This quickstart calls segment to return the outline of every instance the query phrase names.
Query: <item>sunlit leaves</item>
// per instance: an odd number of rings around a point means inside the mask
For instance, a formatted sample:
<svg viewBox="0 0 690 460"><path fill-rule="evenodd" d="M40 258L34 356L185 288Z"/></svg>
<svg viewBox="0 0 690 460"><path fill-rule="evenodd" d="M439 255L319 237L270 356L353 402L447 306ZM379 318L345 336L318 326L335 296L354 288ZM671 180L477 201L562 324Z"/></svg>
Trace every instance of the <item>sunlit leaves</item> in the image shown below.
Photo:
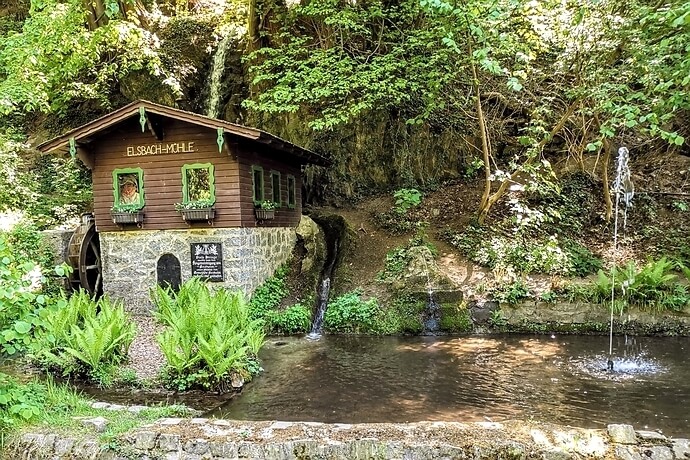
<svg viewBox="0 0 690 460"><path fill-rule="evenodd" d="M55 0L43 0L32 4L31 15L25 22L22 31L0 39L0 113L7 114L16 111L30 112L37 111L43 112L60 111L72 100L98 99L107 107L111 88L120 77L130 70L146 68L152 73L161 72L156 50L157 43L150 33L126 21L113 20L93 31L89 31L85 24L86 15L81 0L62 2ZM117 0L105 1L106 15L114 19L122 15Z"/></svg>

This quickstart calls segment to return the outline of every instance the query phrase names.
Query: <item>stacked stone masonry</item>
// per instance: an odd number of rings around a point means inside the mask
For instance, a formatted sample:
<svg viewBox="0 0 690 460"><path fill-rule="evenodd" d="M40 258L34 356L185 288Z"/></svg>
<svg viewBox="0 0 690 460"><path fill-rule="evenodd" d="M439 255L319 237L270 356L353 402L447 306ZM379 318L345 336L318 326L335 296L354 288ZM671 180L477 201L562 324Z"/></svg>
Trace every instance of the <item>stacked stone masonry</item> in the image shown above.
<svg viewBox="0 0 690 460"><path fill-rule="evenodd" d="M101 254L104 292L113 298L122 300L129 311L139 314L145 314L151 310L150 291L158 282L156 269L158 259L164 254L172 254L180 261L181 277L183 282L192 276L190 243L222 243L223 281L212 285L233 289L240 289L249 295L273 273L275 269L290 258L296 238L294 229L285 227L269 228L230 228L187 230L108 232L100 233Z"/></svg>
<svg viewBox="0 0 690 460"><path fill-rule="evenodd" d="M690 441L686 439L672 439L655 432L636 431L630 425L609 425L608 430L592 430L529 422L480 423L424 422L409 424L329 424L302 422L250 422L221 420L173 418L160 420L103 447L91 439L75 439L48 434L25 434L12 442L5 451L5 458L49 459L85 458L116 460L136 458L147 459L183 459L187 460L214 459L294 460L341 459L431 460L436 459L526 459L563 460L571 459L678 460L690 458Z"/></svg>

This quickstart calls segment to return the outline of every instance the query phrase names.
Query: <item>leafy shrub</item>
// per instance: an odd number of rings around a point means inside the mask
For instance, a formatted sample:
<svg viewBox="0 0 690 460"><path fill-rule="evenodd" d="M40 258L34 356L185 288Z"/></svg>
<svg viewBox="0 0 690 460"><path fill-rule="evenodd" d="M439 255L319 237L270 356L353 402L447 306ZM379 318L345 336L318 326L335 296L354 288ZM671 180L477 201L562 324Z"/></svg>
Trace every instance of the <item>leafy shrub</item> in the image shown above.
<svg viewBox="0 0 690 460"><path fill-rule="evenodd" d="M288 265L283 265L277 269L273 276L269 278L260 286L255 290L249 302L249 314L252 319L259 319L267 321L272 311L276 310L280 303L289 293L286 280L289 270Z"/></svg>
<svg viewBox="0 0 690 460"><path fill-rule="evenodd" d="M311 325L311 319L312 315L311 310L301 304L296 304L284 310L271 312L269 319L269 326L272 333L280 333L288 335L302 333L308 331Z"/></svg>
<svg viewBox="0 0 690 460"><path fill-rule="evenodd" d="M128 349L135 335L134 325L129 319L122 304L118 302L111 302L106 295L95 302L86 291L81 290L72 295L68 300L63 298L54 305L43 310L40 315L40 326L37 330L33 356L35 361L47 369L59 371L63 376L72 375L87 376L93 380L105 385L109 383L112 367L126 361Z"/></svg>
<svg viewBox="0 0 690 460"><path fill-rule="evenodd" d="M493 289L490 291L494 299L500 302L504 302L510 304L515 304L524 299L530 297L529 289L525 282L518 279L511 283L503 285Z"/></svg>
<svg viewBox="0 0 690 460"><path fill-rule="evenodd" d="M361 298L361 291L354 291L340 296L329 302L324 318L324 325L325 329L331 332L365 333L376 332L377 318L380 312L379 306L377 300L373 298L365 301Z"/></svg>
<svg viewBox="0 0 690 460"><path fill-rule="evenodd" d="M572 240L560 238L555 235L538 238L522 238L515 235L505 235L494 229L474 225L470 225L461 233L444 232L444 238L467 258L483 266L493 269L497 267L512 268L515 272L523 274L558 274L572 276L584 276L595 271L601 267L601 261L583 246Z"/></svg>
<svg viewBox="0 0 690 460"><path fill-rule="evenodd" d="M208 389L226 390L234 372L249 380L259 369L257 355L264 342L263 321L251 318L248 306L241 292L231 292L221 288L212 293L207 285L196 277L183 284L177 294L157 286L151 295L157 308L155 312L156 318L167 327L156 337L167 363L164 376L167 384L179 390L200 387Z"/></svg>
<svg viewBox="0 0 690 460"><path fill-rule="evenodd" d="M407 213L407 211L413 207L420 206L422 199L422 195L420 191L416 189L400 189L394 192L395 205L394 209L396 213L401 215Z"/></svg>
<svg viewBox="0 0 690 460"><path fill-rule="evenodd" d="M31 332L37 320L37 312L46 302L46 297L38 291L39 286L34 282L40 280L40 270L35 262L22 258L22 252L13 247L7 234L0 232L0 351L5 354L12 355L28 346L31 340Z"/></svg>
<svg viewBox="0 0 690 460"><path fill-rule="evenodd" d="M42 409L43 397L43 392L40 385L33 383L23 385L19 383L5 374L0 372L0 448L3 443L2 434L8 431L20 421L27 421L37 417L40 413Z"/></svg>
<svg viewBox="0 0 690 460"><path fill-rule="evenodd" d="M591 251L582 245L572 240L566 240L563 244L564 249L568 255L569 263L569 269L568 274L583 277L596 272L602 268L602 260L594 255Z"/></svg>
<svg viewBox="0 0 690 460"><path fill-rule="evenodd" d="M624 267L614 267L609 275L602 270L598 272L597 280L593 283L594 299L600 302L605 302L611 299L612 289L614 301L619 301L615 309L621 311L628 305L636 305L654 310L661 311L665 310L680 311L690 306L690 294L686 285L678 282L678 277L673 271L676 265L667 258L663 257L658 260L649 260L644 266L639 269L634 262L630 262Z"/></svg>

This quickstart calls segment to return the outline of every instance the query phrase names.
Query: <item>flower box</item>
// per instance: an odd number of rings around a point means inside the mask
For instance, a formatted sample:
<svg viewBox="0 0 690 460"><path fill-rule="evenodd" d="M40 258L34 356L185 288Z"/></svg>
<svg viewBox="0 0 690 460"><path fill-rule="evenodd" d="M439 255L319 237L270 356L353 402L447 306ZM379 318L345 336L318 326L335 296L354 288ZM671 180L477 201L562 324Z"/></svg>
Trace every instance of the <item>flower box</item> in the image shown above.
<svg viewBox="0 0 690 460"><path fill-rule="evenodd" d="M215 217L215 208L200 208L198 209L180 209L179 212L181 213L183 220L188 221L212 221Z"/></svg>
<svg viewBox="0 0 690 460"><path fill-rule="evenodd" d="M274 219L275 214L275 210L273 209L267 209L255 208L255 212L257 220L269 220Z"/></svg>
<svg viewBox="0 0 690 460"><path fill-rule="evenodd" d="M135 224L141 224L144 219L144 213L140 211L136 212L119 212L111 211L111 215L113 223L120 225Z"/></svg>

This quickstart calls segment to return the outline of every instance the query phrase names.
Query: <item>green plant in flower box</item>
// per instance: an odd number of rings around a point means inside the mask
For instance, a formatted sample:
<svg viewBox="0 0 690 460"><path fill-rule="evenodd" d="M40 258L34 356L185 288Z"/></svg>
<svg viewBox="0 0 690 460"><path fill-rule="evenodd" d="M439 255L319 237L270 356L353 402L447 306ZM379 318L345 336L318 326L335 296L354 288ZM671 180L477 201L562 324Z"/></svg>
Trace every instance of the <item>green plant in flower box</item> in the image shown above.
<svg viewBox="0 0 690 460"><path fill-rule="evenodd" d="M272 210L276 209L277 205L278 204L274 202L269 200L264 200L262 201L261 201L256 204L256 208L266 210Z"/></svg>
<svg viewBox="0 0 690 460"><path fill-rule="evenodd" d="M204 209L213 207L215 202L211 200L197 200L193 201L189 201L184 203L176 203L174 208L178 211L182 210L195 209Z"/></svg>
<svg viewBox="0 0 690 460"><path fill-rule="evenodd" d="M112 212L119 213L135 213L141 210L141 205L137 204L120 204L114 205L111 209Z"/></svg>

